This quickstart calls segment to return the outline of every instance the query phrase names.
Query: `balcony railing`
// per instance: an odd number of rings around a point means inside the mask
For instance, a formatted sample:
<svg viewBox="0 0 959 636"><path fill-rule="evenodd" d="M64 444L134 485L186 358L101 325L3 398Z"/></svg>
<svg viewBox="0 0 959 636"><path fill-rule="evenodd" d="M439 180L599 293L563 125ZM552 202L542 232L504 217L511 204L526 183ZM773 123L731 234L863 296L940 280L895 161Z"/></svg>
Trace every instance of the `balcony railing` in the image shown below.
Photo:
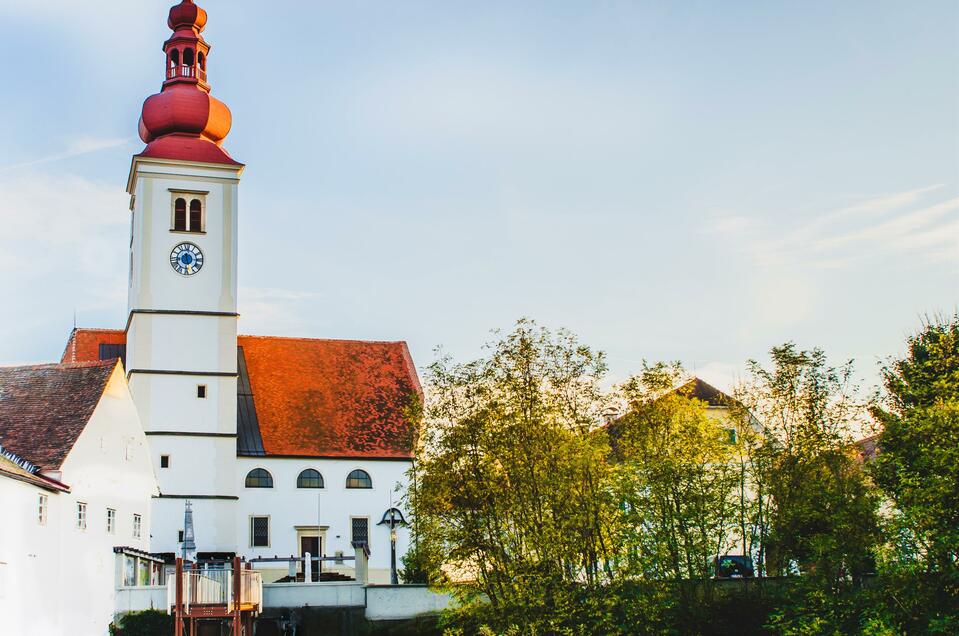
<svg viewBox="0 0 959 636"><path fill-rule="evenodd" d="M250 570L239 570L239 599L235 595L235 571L225 569L185 570L181 573L179 582L182 589L182 605L187 616L191 614L191 607L201 606L208 607L222 607L225 612L233 611L238 601L240 611L249 611L260 612L262 607L262 578L260 573ZM167 586L167 597L171 614L177 603L177 576L168 577Z"/></svg>

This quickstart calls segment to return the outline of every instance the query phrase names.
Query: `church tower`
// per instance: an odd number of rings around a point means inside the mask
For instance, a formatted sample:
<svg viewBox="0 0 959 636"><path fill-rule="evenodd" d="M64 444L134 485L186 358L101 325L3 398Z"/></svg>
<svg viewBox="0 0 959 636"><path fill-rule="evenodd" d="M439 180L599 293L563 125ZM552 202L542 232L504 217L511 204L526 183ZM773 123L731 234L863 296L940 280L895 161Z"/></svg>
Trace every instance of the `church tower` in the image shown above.
<svg viewBox="0 0 959 636"><path fill-rule="evenodd" d="M132 210L126 363L129 382L150 447L161 494L153 503L152 550L171 553L178 550L185 500L190 500L199 525L205 529L196 539L204 551L236 552L236 546L237 278L237 186L244 166L232 159L221 146L232 125L229 108L210 94L207 71L210 46L201 36L207 20L206 12L189 0L184 0L170 10L168 24L174 34L164 43L165 73L162 90L145 101L138 130L147 147L133 158L128 184Z"/></svg>

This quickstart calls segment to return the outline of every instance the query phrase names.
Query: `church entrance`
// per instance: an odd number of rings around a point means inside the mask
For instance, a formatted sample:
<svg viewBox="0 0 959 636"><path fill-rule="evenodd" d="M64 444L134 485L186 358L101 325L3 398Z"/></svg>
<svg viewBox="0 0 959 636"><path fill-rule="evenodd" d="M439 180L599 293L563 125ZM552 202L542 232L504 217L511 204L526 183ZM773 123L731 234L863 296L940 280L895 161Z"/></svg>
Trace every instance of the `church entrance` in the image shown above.
<svg viewBox="0 0 959 636"><path fill-rule="evenodd" d="M321 545L322 538L318 536L300 536L300 556L303 557L308 553L314 558L322 556ZM322 561L318 561L314 560L312 564L312 582L318 582L321 568Z"/></svg>
<svg viewBox="0 0 959 636"><path fill-rule="evenodd" d="M296 526L297 542L297 554L302 559L308 552L311 556L311 578L312 582L319 582L324 562L316 558L324 556L326 527L308 526ZM301 561L299 572L300 576L304 576L305 568Z"/></svg>

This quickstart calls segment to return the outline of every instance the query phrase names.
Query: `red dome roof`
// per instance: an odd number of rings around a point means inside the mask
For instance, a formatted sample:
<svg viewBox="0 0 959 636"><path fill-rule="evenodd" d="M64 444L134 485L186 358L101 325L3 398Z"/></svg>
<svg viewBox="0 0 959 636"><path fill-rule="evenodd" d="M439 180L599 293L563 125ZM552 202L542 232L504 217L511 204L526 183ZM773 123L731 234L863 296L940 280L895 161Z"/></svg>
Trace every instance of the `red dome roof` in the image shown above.
<svg viewBox="0 0 959 636"><path fill-rule="evenodd" d="M228 107L209 93L209 86L206 82L206 59L210 47L199 34L206 25L207 13L189 0L184 0L170 10L168 25L175 33L164 45L167 62L166 80L160 93L150 96L144 103L139 124L139 135L148 146L140 156L209 163L238 164L220 146L230 131L233 118Z"/></svg>
<svg viewBox="0 0 959 636"><path fill-rule="evenodd" d="M193 3L192 0L184 0L178 5L172 7L169 13L168 24L169 28L175 31L184 28L191 28L198 32L202 32L207 22L207 12Z"/></svg>

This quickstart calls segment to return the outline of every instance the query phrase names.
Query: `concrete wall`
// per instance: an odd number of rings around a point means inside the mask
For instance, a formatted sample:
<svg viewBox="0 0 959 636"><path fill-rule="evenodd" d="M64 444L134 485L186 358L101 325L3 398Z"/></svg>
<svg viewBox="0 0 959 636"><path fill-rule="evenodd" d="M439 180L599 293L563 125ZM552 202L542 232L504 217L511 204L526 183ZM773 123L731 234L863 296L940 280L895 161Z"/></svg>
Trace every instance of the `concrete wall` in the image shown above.
<svg viewBox="0 0 959 636"><path fill-rule="evenodd" d="M167 586L141 586L139 587L121 587L116 590L115 603L115 609L116 613L136 612L154 609L160 611L167 612Z"/></svg>
<svg viewBox="0 0 959 636"><path fill-rule="evenodd" d="M367 586L366 591L366 618L372 621L408 619L427 614L439 613L446 609L452 602L452 597L447 594L434 592L424 585L408 585L390 586Z"/></svg>
<svg viewBox="0 0 959 636"><path fill-rule="evenodd" d="M284 608L307 607L363 607L365 603L365 596L363 584L357 583L275 583L273 584L264 584L264 607L279 607Z"/></svg>

